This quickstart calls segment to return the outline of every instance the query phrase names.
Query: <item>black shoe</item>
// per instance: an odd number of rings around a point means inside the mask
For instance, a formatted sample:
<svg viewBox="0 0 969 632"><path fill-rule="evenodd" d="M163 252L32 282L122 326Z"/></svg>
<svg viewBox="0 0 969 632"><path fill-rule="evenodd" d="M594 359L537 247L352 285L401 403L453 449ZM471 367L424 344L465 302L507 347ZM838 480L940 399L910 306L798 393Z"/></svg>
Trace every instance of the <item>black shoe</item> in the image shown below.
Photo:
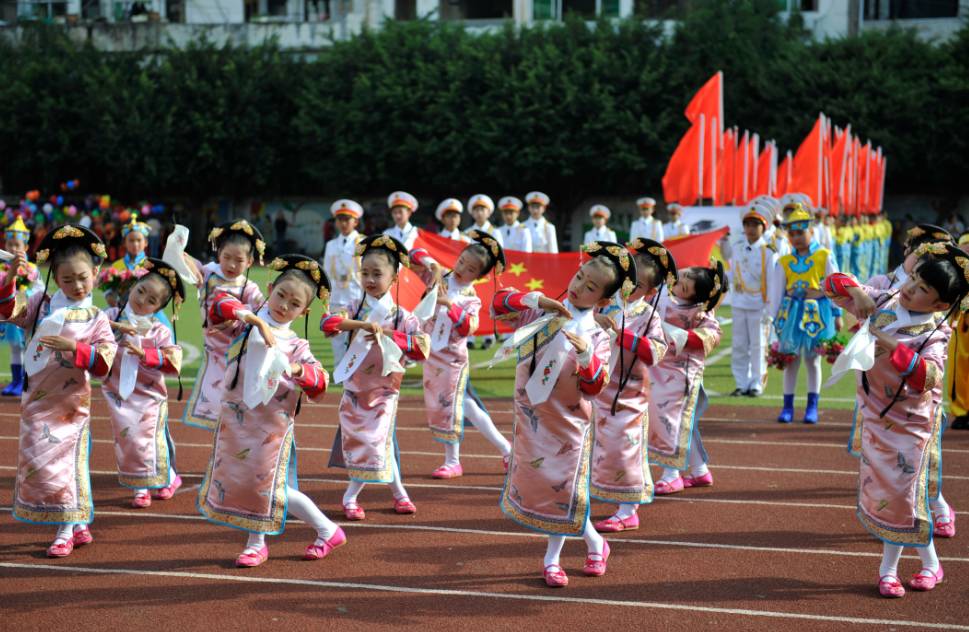
<svg viewBox="0 0 969 632"><path fill-rule="evenodd" d="M473 349L475 348L474 344L472 340L468 340L467 343L467 348L469 349Z"/></svg>
<svg viewBox="0 0 969 632"><path fill-rule="evenodd" d="M493 343L492 339L488 338L487 338L483 341L482 348L483 349L488 349Z"/></svg>
<svg viewBox="0 0 969 632"><path fill-rule="evenodd" d="M953 429L965 430L969 429L969 415L964 415L955 418L952 423L950 427Z"/></svg>
<svg viewBox="0 0 969 632"><path fill-rule="evenodd" d="M742 394L746 397L755 398L756 398L760 397L763 393L754 389L749 389Z"/></svg>
<svg viewBox="0 0 969 632"><path fill-rule="evenodd" d="M733 392L730 393L730 397L739 397L746 394L744 390L740 388L736 388Z"/></svg>

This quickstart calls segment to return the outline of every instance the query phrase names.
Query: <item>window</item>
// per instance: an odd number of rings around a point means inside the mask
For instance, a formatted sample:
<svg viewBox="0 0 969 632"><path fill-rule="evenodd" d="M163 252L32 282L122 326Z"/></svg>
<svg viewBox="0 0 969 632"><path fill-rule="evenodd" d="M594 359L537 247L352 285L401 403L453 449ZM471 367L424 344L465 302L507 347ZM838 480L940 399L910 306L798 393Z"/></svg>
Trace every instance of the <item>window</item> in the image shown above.
<svg viewBox="0 0 969 632"><path fill-rule="evenodd" d="M394 7L394 16L396 20L413 20L417 18L416 0L395 0Z"/></svg>
<svg viewBox="0 0 969 632"><path fill-rule="evenodd" d="M932 18L949 18L958 17L959 11L959 0L864 0L864 19L871 20L919 19Z"/></svg>
<svg viewBox="0 0 969 632"><path fill-rule="evenodd" d="M442 0L440 6L440 18L448 20L464 20L509 19L513 17L513 9L512 0Z"/></svg>
<svg viewBox="0 0 969 632"><path fill-rule="evenodd" d="M688 0L634 0L634 14L639 17L653 19L679 19L683 17L685 12L688 8Z"/></svg>
<svg viewBox="0 0 969 632"><path fill-rule="evenodd" d="M533 0L533 19L537 20L554 19L561 19L566 15L577 15L588 20L594 20L598 16L609 18L619 17L620 11L620 0Z"/></svg>

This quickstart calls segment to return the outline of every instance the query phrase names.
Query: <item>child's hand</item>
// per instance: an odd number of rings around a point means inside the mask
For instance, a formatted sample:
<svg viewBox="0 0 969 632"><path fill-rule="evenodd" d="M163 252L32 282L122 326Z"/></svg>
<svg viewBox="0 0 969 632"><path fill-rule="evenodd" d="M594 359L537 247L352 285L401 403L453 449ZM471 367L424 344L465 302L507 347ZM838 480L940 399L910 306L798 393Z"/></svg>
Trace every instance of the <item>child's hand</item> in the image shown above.
<svg viewBox="0 0 969 632"><path fill-rule="evenodd" d="M582 338L572 333L567 331L563 331L564 334L575 349L578 354L584 353L588 348L588 343Z"/></svg>
<svg viewBox="0 0 969 632"><path fill-rule="evenodd" d="M835 327L836 331L840 332L843 329L844 323L843 317L839 316L835 318Z"/></svg>
<svg viewBox="0 0 969 632"><path fill-rule="evenodd" d="M867 319L875 311L876 307L874 300L870 297L859 287L852 287L847 289L854 302L855 311L860 319Z"/></svg>
<svg viewBox="0 0 969 632"><path fill-rule="evenodd" d="M889 353L893 352L899 346L899 341L890 335L884 332L882 329L871 327L869 330L871 334L875 337L878 345L886 349Z"/></svg>
<svg viewBox="0 0 969 632"><path fill-rule="evenodd" d="M389 338L393 338L395 331L393 328L389 327L385 327L382 331L383 335Z"/></svg>
<svg viewBox="0 0 969 632"><path fill-rule="evenodd" d="M560 302L543 296L539 298L538 305L540 308L547 312L555 312L568 319L572 319L572 313Z"/></svg>
<svg viewBox="0 0 969 632"><path fill-rule="evenodd" d="M303 375L303 368L302 364L296 363L291 363L289 369L289 373L292 378L297 379L301 378Z"/></svg>
<svg viewBox="0 0 969 632"><path fill-rule="evenodd" d="M616 322L610 317L600 313L595 313L594 318L597 323L603 329L607 331L612 330L618 333L617 328Z"/></svg>
<svg viewBox="0 0 969 632"><path fill-rule="evenodd" d="M360 328L360 329L364 331L368 341L375 341L377 337L383 333L383 328L378 323L370 322L362 322Z"/></svg>
<svg viewBox="0 0 969 632"><path fill-rule="evenodd" d="M244 322L258 329L264 340L267 347L271 347L275 346L275 338L270 327L265 321L254 314L249 313L244 318Z"/></svg>
<svg viewBox="0 0 969 632"><path fill-rule="evenodd" d="M112 322L111 325L113 329L126 335L134 335L137 333L137 329L133 325L129 323L116 322Z"/></svg>
<svg viewBox="0 0 969 632"><path fill-rule="evenodd" d="M201 288L204 284L204 279L199 271L195 261L191 256L183 252L182 257L189 269L193 274L195 278L195 285Z"/></svg>
<svg viewBox="0 0 969 632"><path fill-rule="evenodd" d="M452 303L448 298L446 294L439 293L437 299L436 303L437 305L446 307L450 310Z"/></svg>
<svg viewBox="0 0 969 632"><path fill-rule="evenodd" d="M75 353L77 349L76 341L62 336L45 336L40 338L39 343L45 347L54 351Z"/></svg>
<svg viewBox="0 0 969 632"><path fill-rule="evenodd" d="M18 252L10 262L6 273L0 286L7 287L16 283L17 277L21 270L27 270L27 261L25 253Z"/></svg>
<svg viewBox="0 0 969 632"><path fill-rule="evenodd" d="M125 340L121 345L131 353L143 359L145 356L145 352L140 346L129 340Z"/></svg>

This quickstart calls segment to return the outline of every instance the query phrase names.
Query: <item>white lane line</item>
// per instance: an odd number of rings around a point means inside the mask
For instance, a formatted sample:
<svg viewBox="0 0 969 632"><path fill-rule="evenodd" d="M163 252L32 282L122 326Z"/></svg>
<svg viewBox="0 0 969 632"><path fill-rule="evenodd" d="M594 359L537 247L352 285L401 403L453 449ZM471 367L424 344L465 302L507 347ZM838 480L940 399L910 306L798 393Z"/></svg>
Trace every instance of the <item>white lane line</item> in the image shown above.
<svg viewBox="0 0 969 632"><path fill-rule="evenodd" d="M179 578L255 584L283 585L393 593L482 598L511 601L589 605L722 614L738 616L832 622L850 624L954 630L969 630L969 626L940 623L891 619L887 620L845 616L823 615L805 613L729 608L655 602L538 595L447 589L421 588L412 586L279 578L256 577L248 575L175 571L138 570L121 568L96 568L47 564L26 564L1 562L1 568L96 574Z"/></svg>

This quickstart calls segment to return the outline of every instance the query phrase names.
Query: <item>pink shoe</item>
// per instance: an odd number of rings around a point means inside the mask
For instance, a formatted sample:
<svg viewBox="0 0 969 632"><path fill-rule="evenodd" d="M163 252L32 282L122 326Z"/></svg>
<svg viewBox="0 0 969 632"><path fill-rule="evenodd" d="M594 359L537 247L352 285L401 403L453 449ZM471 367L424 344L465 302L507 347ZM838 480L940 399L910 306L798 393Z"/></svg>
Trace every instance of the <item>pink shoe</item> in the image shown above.
<svg viewBox="0 0 969 632"><path fill-rule="evenodd" d="M238 557L235 563L237 567L248 568L256 567L264 563L268 558L268 545L263 545L259 550L254 552L248 549L243 551Z"/></svg>
<svg viewBox="0 0 969 632"><path fill-rule="evenodd" d="M604 575L607 569L607 561L610 554L610 548L608 542L604 541L602 555L592 553L588 554L584 566L583 571L586 576L600 576ZM592 559L594 555L600 559Z"/></svg>
<svg viewBox="0 0 969 632"><path fill-rule="evenodd" d="M547 586L555 588L567 586L569 582L568 577L564 570L560 567L556 565L550 565L544 568L544 578Z"/></svg>
<svg viewBox="0 0 969 632"><path fill-rule="evenodd" d="M47 557L52 558L60 558L69 556L73 552L74 546L74 542L73 537L63 542L55 542L51 544L47 550Z"/></svg>
<svg viewBox="0 0 969 632"><path fill-rule="evenodd" d="M416 514L417 509L413 502L408 497L404 497L396 500L395 499L394 510L397 514Z"/></svg>
<svg viewBox="0 0 969 632"><path fill-rule="evenodd" d="M354 502L343 506L345 516L348 520L357 521L364 520L366 516L364 509Z"/></svg>
<svg viewBox="0 0 969 632"><path fill-rule="evenodd" d="M463 468L460 463L452 466L443 465L434 470L431 475L434 479L450 479L459 477L463 475Z"/></svg>
<svg viewBox="0 0 969 632"><path fill-rule="evenodd" d="M712 473L708 471L707 473L699 477L689 476L683 477L683 488L702 487L706 487L713 486L713 478Z"/></svg>
<svg viewBox="0 0 969 632"><path fill-rule="evenodd" d="M880 579L878 586L880 595L887 598L902 598L905 594L905 590L898 577L887 575Z"/></svg>
<svg viewBox="0 0 969 632"><path fill-rule="evenodd" d="M153 498L160 500L167 500L172 498L177 490L182 486L182 480L180 475L176 475L175 478L170 485L158 489L152 494Z"/></svg>
<svg viewBox="0 0 969 632"><path fill-rule="evenodd" d="M308 546L304 554L303 560L318 560L324 558L335 549L345 544L347 540L345 533L339 526L333 536L326 540L320 545L314 543Z"/></svg>
<svg viewBox="0 0 969 632"><path fill-rule="evenodd" d="M915 574L909 582L909 587L914 590L921 591L928 591L933 589L937 584L942 583L944 576L943 569L940 564L938 572L934 573L927 569L923 569L919 573ZM926 572L931 573L929 575L922 574Z"/></svg>
<svg viewBox="0 0 969 632"><path fill-rule="evenodd" d="M505 473L509 472L510 455L506 455L502 457L503 468Z"/></svg>
<svg viewBox="0 0 969 632"><path fill-rule="evenodd" d="M657 481L654 487L654 495L667 495L679 492L684 489L684 481L682 477L679 477L670 482L662 480Z"/></svg>
<svg viewBox="0 0 969 632"><path fill-rule="evenodd" d="M940 522L938 517L935 519L933 532L935 537L950 538L954 537L956 533L955 520L955 513L950 506L948 510L948 522Z"/></svg>
<svg viewBox="0 0 969 632"><path fill-rule="evenodd" d="M639 528L638 514L632 516L624 519L613 516L595 523L594 528L600 532L620 532L628 530L634 530Z"/></svg>
<svg viewBox="0 0 969 632"><path fill-rule="evenodd" d="M75 547L83 546L88 544L93 543L94 539L88 526L75 526L73 536L73 543Z"/></svg>
<svg viewBox="0 0 969 632"><path fill-rule="evenodd" d="M151 495L147 492L137 492L131 502L131 506L135 508L148 508L151 504Z"/></svg>

